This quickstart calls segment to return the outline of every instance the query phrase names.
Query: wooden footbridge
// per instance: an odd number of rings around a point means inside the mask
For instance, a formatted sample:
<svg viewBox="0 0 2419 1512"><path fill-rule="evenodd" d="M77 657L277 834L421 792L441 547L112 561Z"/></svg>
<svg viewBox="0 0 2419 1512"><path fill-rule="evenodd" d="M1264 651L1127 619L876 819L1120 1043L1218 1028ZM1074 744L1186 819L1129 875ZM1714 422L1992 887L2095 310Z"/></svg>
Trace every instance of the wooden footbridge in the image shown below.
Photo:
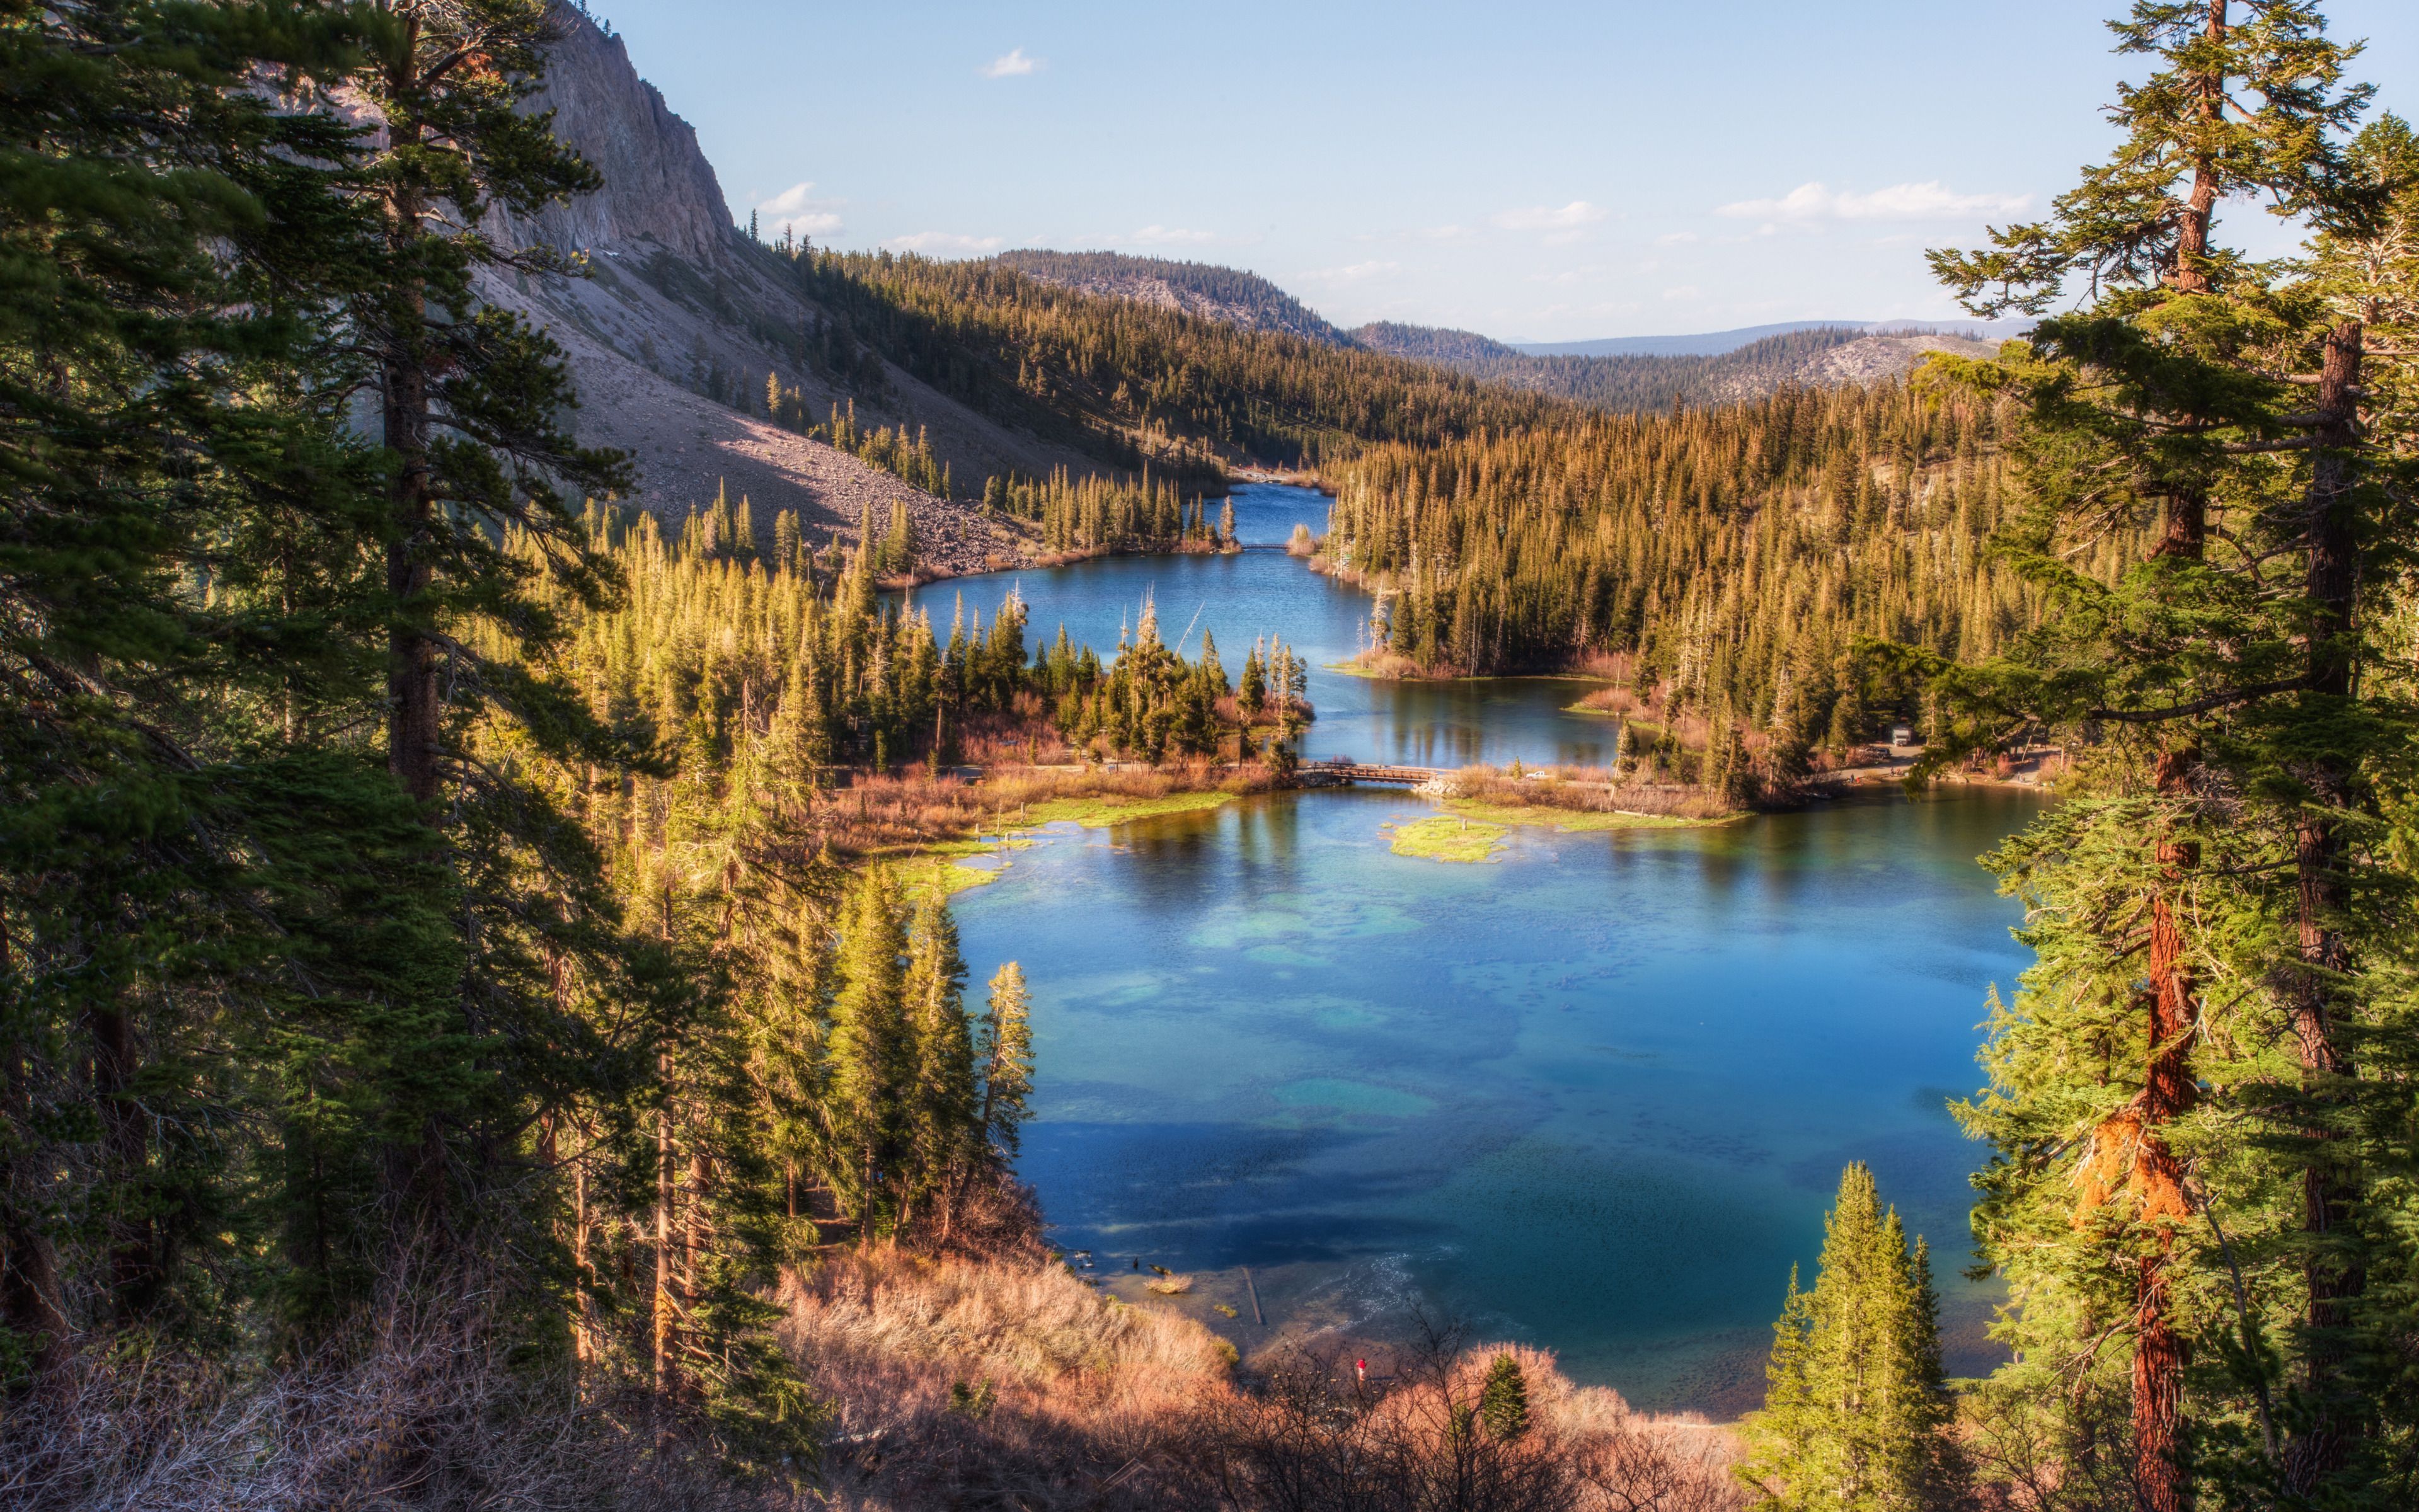
<svg viewBox="0 0 2419 1512"><path fill-rule="evenodd" d="M1415 787L1454 775L1446 769L1360 763L1348 758L1339 757L1317 762L1303 763L1298 769L1298 776L1303 786L1389 785Z"/></svg>

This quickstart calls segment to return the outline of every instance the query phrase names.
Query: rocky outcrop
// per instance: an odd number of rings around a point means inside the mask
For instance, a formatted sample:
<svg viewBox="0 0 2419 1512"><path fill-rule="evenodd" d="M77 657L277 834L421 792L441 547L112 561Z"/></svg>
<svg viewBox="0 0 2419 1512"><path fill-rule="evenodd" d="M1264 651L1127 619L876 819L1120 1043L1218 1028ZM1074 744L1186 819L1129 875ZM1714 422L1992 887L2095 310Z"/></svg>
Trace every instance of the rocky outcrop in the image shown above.
<svg viewBox="0 0 2419 1512"><path fill-rule="evenodd" d="M700 147L694 128L670 110L658 90L637 74L624 42L569 6L555 7L564 33L550 53L546 85L530 100L530 109L552 111L554 131L603 175L602 190L544 211L523 225L502 211L490 219L501 234L524 242L539 241L572 252L620 247L645 240L689 259L715 264L730 259L737 235L717 177Z"/></svg>

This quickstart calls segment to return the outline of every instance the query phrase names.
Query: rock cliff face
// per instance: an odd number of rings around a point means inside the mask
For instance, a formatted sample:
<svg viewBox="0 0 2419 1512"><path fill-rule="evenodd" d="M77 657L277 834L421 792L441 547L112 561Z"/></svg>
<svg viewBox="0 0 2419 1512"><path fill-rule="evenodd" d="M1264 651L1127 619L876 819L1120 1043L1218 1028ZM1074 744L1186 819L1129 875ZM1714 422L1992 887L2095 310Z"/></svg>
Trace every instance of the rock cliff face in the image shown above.
<svg viewBox="0 0 2419 1512"><path fill-rule="evenodd" d="M602 191L544 212L530 226L510 226L524 239L575 250L621 246L645 239L682 256L716 263L728 257L735 231L716 173L700 147L694 129L669 108L659 91L638 75L622 40L567 7L559 7L566 36L552 51L546 86L532 100L532 109L553 111L555 134L574 147L605 177Z"/></svg>
<svg viewBox="0 0 2419 1512"><path fill-rule="evenodd" d="M854 402L862 424L926 427L963 495L977 495L991 472L1039 474L1085 460L994 424L894 368L866 393L841 387L797 358L802 346L784 337L814 329L826 315L798 294L775 259L735 229L720 186L691 129L635 70L624 44L569 5L557 5L564 33L550 54L547 81L529 108L553 111L554 133L601 172L601 190L525 219L492 211L485 228L505 245L544 244L586 255L591 276L538 278L489 271L478 283L482 299L529 316L562 346L582 402L574 425L584 441L631 453L639 480L635 501L673 521L725 490L750 499L761 531L783 509L797 510L809 543L855 532L871 509L879 526L897 506L913 516L926 570L950 575L1021 564L1033 555L1025 534L967 502L935 499L843 452L780 428L758 413L768 373L805 395L811 414ZM740 407L706 396L715 389Z"/></svg>

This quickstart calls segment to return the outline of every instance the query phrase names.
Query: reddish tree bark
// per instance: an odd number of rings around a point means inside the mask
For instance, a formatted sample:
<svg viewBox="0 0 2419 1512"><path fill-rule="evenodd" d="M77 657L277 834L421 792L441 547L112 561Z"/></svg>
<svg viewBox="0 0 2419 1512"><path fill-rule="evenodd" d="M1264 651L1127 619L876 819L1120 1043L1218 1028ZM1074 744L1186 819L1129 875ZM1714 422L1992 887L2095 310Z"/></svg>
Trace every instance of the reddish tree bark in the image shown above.
<svg viewBox="0 0 2419 1512"><path fill-rule="evenodd" d="M2308 496L2305 592L2315 609L2308 639L2310 695L2323 701L2350 695L2355 671L2350 635L2360 576L2352 508L2364 323L2349 319L2327 332L2318 392L2317 452ZM2351 1301L2365 1291L2365 1270L2329 1242L2345 1221L2349 1194L2331 1150L2341 1132L2316 1122L2304 1131L2313 1151L2303 1171L2307 1342L2301 1381L2311 1412L2284 1453L2287 1488L2307 1496L2344 1467L2359 1426L2339 1400ZM2348 898L2339 810L2348 798L2349 775L2340 760L2320 759L2305 774L2313 790L2296 832L2298 948L2303 967L2291 1009L2305 1095L2319 1107L2337 1100L2330 1085L2354 1069L2336 1034L2334 1005L2338 985L2350 962L2339 918Z"/></svg>

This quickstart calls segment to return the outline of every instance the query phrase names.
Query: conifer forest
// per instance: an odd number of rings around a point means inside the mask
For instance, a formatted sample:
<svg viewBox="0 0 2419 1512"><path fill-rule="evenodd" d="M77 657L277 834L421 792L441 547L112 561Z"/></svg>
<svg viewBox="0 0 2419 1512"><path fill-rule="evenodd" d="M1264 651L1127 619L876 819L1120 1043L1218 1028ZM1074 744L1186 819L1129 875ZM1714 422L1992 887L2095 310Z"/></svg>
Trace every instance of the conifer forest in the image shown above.
<svg viewBox="0 0 2419 1512"><path fill-rule="evenodd" d="M531 227L614 186L568 139L567 56L623 39L563 0L0 0L0 1508L1217 1509L1221 1512L2383 1512L2419 1503L2419 133L2319 0L2134 0L2115 9L2103 154L2040 205L1926 257L1956 308L2023 332L1875 377L1802 378L1857 332L1805 330L1702 359L1537 358L1465 332L1375 323L1348 334L1254 274L1098 253L933 257L717 222L715 268L654 239L649 286L767 289L759 366L680 397L746 420L855 489L659 488L653 457L596 442L595 332L515 300L599 275ZM1356 1314L1334 1271L1237 1240L1192 1264L1078 1248L1148 1225L1043 1190L1121 1133L1110 1025L1149 1023L1157 1099L1208 1095L1229 1054L1288 1068L1245 1132L1168 1171L1117 1146L1119 1197L1182 1225L1277 1173L1315 1124L1369 1143L1415 1116L1490 1129L1476 1073L1417 1095L1306 1069L1119 976L1111 906L1164 910L1149 947L1306 973L1346 951L1417 956L1414 913L1320 895L1291 818L1361 779L1437 815L1355 840L1350 865L1475 900L1545 848L1707 846L1744 868L1773 817L1980 788L2020 774L2031 799L1985 855L2023 963L2002 990L1971 982L1956 1230L1920 1232L1889 1154L1822 1150L1802 1263L1762 1278L1749 1396L1720 1413L1633 1405L1545 1327L1397 1288ZM1434 766L1325 733L1348 715L1544 683L1606 759ZM1085 573L1123 557L1229 573L1198 596L1121 599L1115 638L1071 629ZM1284 625L1216 619L1267 568L1299 595L1351 594L1357 645L1321 649ZM963 903L1045 849L1088 846L1055 921ZM1213 846L1184 816L1244 853L1223 888L1082 892ZM1275 476L1327 496L1284 548L1237 517L1241 484ZM1425 963L1443 1020L1456 1031L1489 1012L1493 960ZM1635 1224L1637 1210L1505 1202L1519 1223ZM934 523L1014 546L986 570L934 552ZM1317 1033L1412 1034L1333 998ZM1508 930L1575 953L1579 930Z"/></svg>

